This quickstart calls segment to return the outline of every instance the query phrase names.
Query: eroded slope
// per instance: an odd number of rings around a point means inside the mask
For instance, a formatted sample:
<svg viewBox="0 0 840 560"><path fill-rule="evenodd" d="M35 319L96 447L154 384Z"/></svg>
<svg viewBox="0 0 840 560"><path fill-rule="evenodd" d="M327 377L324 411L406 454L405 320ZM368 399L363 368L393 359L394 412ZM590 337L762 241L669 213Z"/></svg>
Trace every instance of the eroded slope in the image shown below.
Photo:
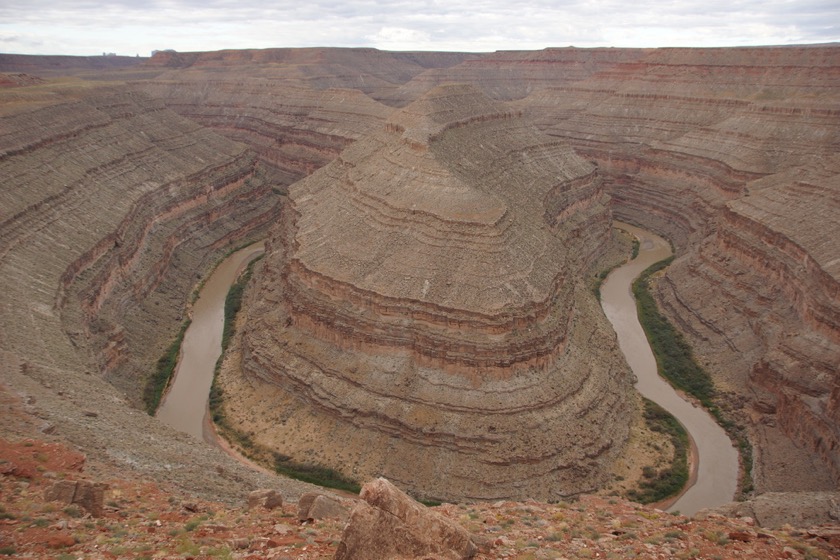
<svg viewBox="0 0 840 560"><path fill-rule="evenodd" d="M626 397L630 381L610 331L582 280L584 268L599 254L609 235L610 215L597 173L566 146L536 133L516 113L463 85L438 88L390 118L384 129L346 149L337 160L292 187L282 223L273 233L257 291L251 299L243 341L242 371L257 385L261 400L237 415L277 419L257 424L255 439L300 462L321 463L356 478L383 474L423 496L453 499L554 498L601 486L611 462L623 448L632 407Z"/></svg>
<svg viewBox="0 0 840 560"><path fill-rule="evenodd" d="M761 490L832 488L840 478L840 435L837 413L840 378L840 302L837 269L839 226L838 222L840 119L837 107L840 84L840 49L833 46L748 49L665 49L653 51L640 63L619 65L567 88L545 90L521 102L547 132L565 139L600 166L619 217L657 229L673 241L682 254L659 285L659 296L672 318L691 339L703 361L724 389L737 395L731 403L751 427L757 458L757 487Z"/></svg>
<svg viewBox="0 0 840 560"><path fill-rule="evenodd" d="M209 487L195 475L212 478L215 494L228 499L259 478L207 446L171 430L135 408L155 364L176 333L193 286L227 248L257 235L277 216L277 200L253 152L167 110L160 102L122 87L97 88L77 82L70 86L40 85L4 93L0 142L0 285L4 286L0 299L0 381L25 397L46 433L59 435L98 459L133 467L204 493Z"/></svg>

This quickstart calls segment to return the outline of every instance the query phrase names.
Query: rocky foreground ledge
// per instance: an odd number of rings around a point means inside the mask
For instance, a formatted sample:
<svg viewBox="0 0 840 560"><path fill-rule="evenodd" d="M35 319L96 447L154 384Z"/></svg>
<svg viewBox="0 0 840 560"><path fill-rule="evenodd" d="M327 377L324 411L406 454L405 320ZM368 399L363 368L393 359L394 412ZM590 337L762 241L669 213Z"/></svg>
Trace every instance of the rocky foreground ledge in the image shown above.
<svg viewBox="0 0 840 560"><path fill-rule="evenodd" d="M448 504L426 509L382 479L367 484L360 499L319 495L289 503L271 491L243 495L239 506L195 499L165 486L134 478L91 482L86 476L85 457L62 446L28 438L15 443L0 439L0 555L34 558L139 559L143 558L356 559L438 558L515 559L608 558L699 558L826 559L840 557L840 529L835 525L800 529L787 525L774 530L757 527L753 518L728 518L714 513L695 520L616 499L584 496L575 501L550 504L533 501L469 505ZM55 490L70 487L100 489L84 502Z"/></svg>

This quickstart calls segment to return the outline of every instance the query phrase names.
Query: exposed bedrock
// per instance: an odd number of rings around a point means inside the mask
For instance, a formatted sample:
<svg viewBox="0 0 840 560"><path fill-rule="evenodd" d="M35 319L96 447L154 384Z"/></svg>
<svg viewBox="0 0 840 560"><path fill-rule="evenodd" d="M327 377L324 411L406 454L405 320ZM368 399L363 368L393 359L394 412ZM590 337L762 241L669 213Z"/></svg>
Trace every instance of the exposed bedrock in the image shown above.
<svg viewBox="0 0 840 560"><path fill-rule="evenodd" d="M840 85L840 51L833 47L746 49L666 49L654 51L637 64L620 64L572 86L545 90L515 104L535 117L540 128L573 144L579 152L599 165L617 217L656 229L671 238L682 255L660 284L659 298L672 319L686 333L721 385L746 401L745 420L754 422L752 438L758 460L756 475L759 490L816 489L830 487L840 482L837 411L840 380L840 287L838 281L840 162L836 155L840 142L840 113L837 108Z"/></svg>
<svg viewBox="0 0 840 560"><path fill-rule="evenodd" d="M267 229L269 222L276 218L278 197L271 193L253 153L169 112L160 102L120 89L89 91L78 97L69 91L62 101L5 117L0 174L8 180L3 189L0 257L11 301L28 303L5 307L4 347L50 363L76 366L104 375L136 400L152 366L171 339L192 286L225 248ZM30 350L43 339L44 354Z"/></svg>
<svg viewBox="0 0 840 560"><path fill-rule="evenodd" d="M799 169L793 176L768 178L751 185L748 197L730 203L721 214L718 231L703 243L693 257L676 263L660 287L664 302L686 332L694 338L701 354L719 371L726 387L751 397L746 413L756 424L756 432L780 428L804 451L799 459L806 467L810 462L805 449L817 458L835 485L840 479L840 425L837 421L840 353L840 292L836 240L840 234L840 195L837 175L817 177ZM759 480L761 490L815 489L805 476L799 482L789 481L766 468ZM773 461L773 441L760 433L756 436L768 445L758 451L769 461Z"/></svg>
<svg viewBox="0 0 840 560"><path fill-rule="evenodd" d="M128 405L139 403L143 386L179 328L188 296L205 271L232 246L262 235L277 217L279 196L273 194L253 152L167 110L161 102L123 88L39 86L28 103L25 88L16 88L15 103L5 103L0 127L0 281L0 348L4 357L0 380L26 396L48 429L95 456L127 465L200 491L193 469L198 461L224 497L242 492L229 488L256 478L208 447L181 436Z"/></svg>
<svg viewBox="0 0 840 560"><path fill-rule="evenodd" d="M514 111L466 86L444 86L391 116L381 130L345 149L338 159L292 187L280 224L272 233L257 289L251 296L244 330L242 368L246 376L265 386L265 413L278 420L254 437L296 460L324 464L358 479L381 474L423 496L449 499L556 498L601 486L611 461L623 449L633 405L626 396L631 382L610 330L583 282L584 272L608 241L611 218L601 181L592 165L577 157L567 145L537 133Z"/></svg>
<svg viewBox="0 0 840 560"><path fill-rule="evenodd" d="M373 100L360 91L351 89L316 89L284 76L281 70L268 74L258 68L248 70L223 68L214 74L214 80L208 84L207 69L173 71L152 81L138 83L136 87L150 95L163 100L168 108L183 116L202 124L231 139L243 142L260 155L262 162L280 172L273 181L282 187L302 178L335 158L343 148L381 126L391 109Z"/></svg>

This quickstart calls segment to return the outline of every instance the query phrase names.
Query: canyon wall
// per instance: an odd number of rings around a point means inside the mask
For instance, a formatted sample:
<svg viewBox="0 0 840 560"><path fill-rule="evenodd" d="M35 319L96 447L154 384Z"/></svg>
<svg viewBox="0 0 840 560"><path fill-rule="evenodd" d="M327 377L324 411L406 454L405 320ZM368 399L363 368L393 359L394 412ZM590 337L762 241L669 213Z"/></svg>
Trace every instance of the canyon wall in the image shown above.
<svg viewBox="0 0 840 560"><path fill-rule="evenodd" d="M137 409L145 384L178 330L192 289L229 248L261 236L277 217L280 196L274 194L255 153L167 110L161 102L124 87L38 85L30 94L23 86L0 92L0 177L0 284L3 288L0 322L1 382L25 398L26 405L42 420L44 433L60 435L98 458L150 472L161 481L172 480L197 491L210 493L195 475L207 469L222 498L241 494L243 488L259 478L210 447L172 431Z"/></svg>
<svg viewBox="0 0 840 560"><path fill-rule="evenodd" d="M136 404L147 373L177 330L189 291L226 247L265 233L279 219L259 294L278 305L287 289L300 296L296 307L254 310L255 317L289 320L298 342L320 357L312 371L324 371L325 355L343 364L354 351L391 355L371 379L386 384L394 377L376 377L412 362L431 386L469 377L476 369L504 402L500 356L525 371L568 358L566 342L602 328L591 323L553 321L573 309L589 309L572 278L599 252L609 215L651 228L672 239L679 257L657 285L657 296L751 431L758 490L835 488L840 480L840 372L838 260L840 176L840 47L828 46L713 49L547 49L539 52L459 53L387 53L370 49L277 49L207 53L161 53L147 61L0 56L0 101L0 139L3 317L0 345L20 379L107 379ZM396 258L371 254L369 276L335 279L315 266L321 257L295 246L300 211L336 190L313 188L281 213L278 205L292 183L317 171L346 189L338 200L353 206L356 218L335 214L343 255L352 248L355 228L371 223L397 240L405 228L430 245L488 248L511 233L491 220L498 209L537 204L533 199L492 205L472 180L494 185L493 172L524 198L534 194L522 180L559 158L573 161L569 146L584 159L577 171L538 195L544 230L520 239L541 240L548 230L569 244L534 244L569 270L530 294L532 303L489 317L475 310L492 301L511 302L506 286L486 301L393 265L404 281L380 301L373 287ZM461 118L439 106L440 120L422 118L438 85L466 81L491 98L509 101L504 108ZM455 433L419 432L397 413L370 405L361 416L371 427L389 418L392 441L456 441ZM375 472L383 463L295 442L304 458L356 463ZM260 372L257 328L246 324L251 342L251 374L273 379L270 366ZM414 185L401 191L364 195L362 183ZM394 149L381 172L352 166ZM340 408L337 394L318 394L323 418ZM527 122L554 139L521 144ZM494 254L526 270L528 251ZM464 308L417 302L464 295ZM453 215L428 224L434 204L446 204ZM92 80L132 80L126 87L94 88ZM43 80L62 73L82 77L58 87ZM442 456L431 454L427 473L444 473ZM448 203L420 187L428 181L449 194ZM435 271L439 265L427 253L415 267ZM549 292L561 302L554 316L545 303ZM451 263L452 274L465 272L468 261ZM613 350L592 367L605 371ZM336 427L335 434L354 438L356 431ZM486 137L509 140L510 152ZM527 455L546 442L534 438ZM408 374L401 395L411 395ZM459 481L478 478L462 471Z"/></svg>
<svg viewBox="0 0 840 560"><path fill-rule="evenodd" d="M759 491L828 488L840 482L840 432L837 421L840 351L840 306L837 263L840 234L840 187L837 151L840 146L840 49L831 46L752 49L660 49L635 63L621 64L568 87L547 89L518 102L547 133L568 140L604 174L616 216L657 230L672 239L681 255L658 286L658 296L669 316L690 339L699 357L723 390L734 392L733 405L750 428L757 457L756 480Z"/></svg>
<svg viewBox="0 0 840 560"><path fill-rule="evenodd" d="M242 369L260 397L237 413L273 420L243 426L254 440L301 462L325 465L351 477L385 476L422 497L442 499L558 498L599 488L624 447L635 405L628 395L631 380L612 333L585 281L585 273L611 236L608 200L593 166L576 156L569 146L537 133L514 111L466 86L437 87L390 117L383 128L344 150L336 160L293 186L279 226L273 233L244 324Z"/></svg>

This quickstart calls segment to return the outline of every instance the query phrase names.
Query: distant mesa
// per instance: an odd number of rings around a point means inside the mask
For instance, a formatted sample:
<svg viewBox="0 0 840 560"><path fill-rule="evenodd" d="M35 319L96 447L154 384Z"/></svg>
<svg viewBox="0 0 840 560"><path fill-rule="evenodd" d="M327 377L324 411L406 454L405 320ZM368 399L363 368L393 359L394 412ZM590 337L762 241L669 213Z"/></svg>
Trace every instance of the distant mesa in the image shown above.
<svg viewBox="0 0 840 560"><path fill-rule="evenodd" d="M346 148L336 160L292 187L280 223L273 231L258 291L250 306L245 337L244 374L267 384L264 414L284 417L255 436L267 444L284 440L283 452L302 462L315 462L363 479L379 473L422 496L447 499L556 498L600 487L612 460L622 451L627 435L629 377L616 351L612 336L581 280L585 269L600 253L609 236L611 216L596 168L576 155L568 145L538 133L517 112L465 85L445 85L433 89L420 99L394 114L380 131Z"/></svg>

